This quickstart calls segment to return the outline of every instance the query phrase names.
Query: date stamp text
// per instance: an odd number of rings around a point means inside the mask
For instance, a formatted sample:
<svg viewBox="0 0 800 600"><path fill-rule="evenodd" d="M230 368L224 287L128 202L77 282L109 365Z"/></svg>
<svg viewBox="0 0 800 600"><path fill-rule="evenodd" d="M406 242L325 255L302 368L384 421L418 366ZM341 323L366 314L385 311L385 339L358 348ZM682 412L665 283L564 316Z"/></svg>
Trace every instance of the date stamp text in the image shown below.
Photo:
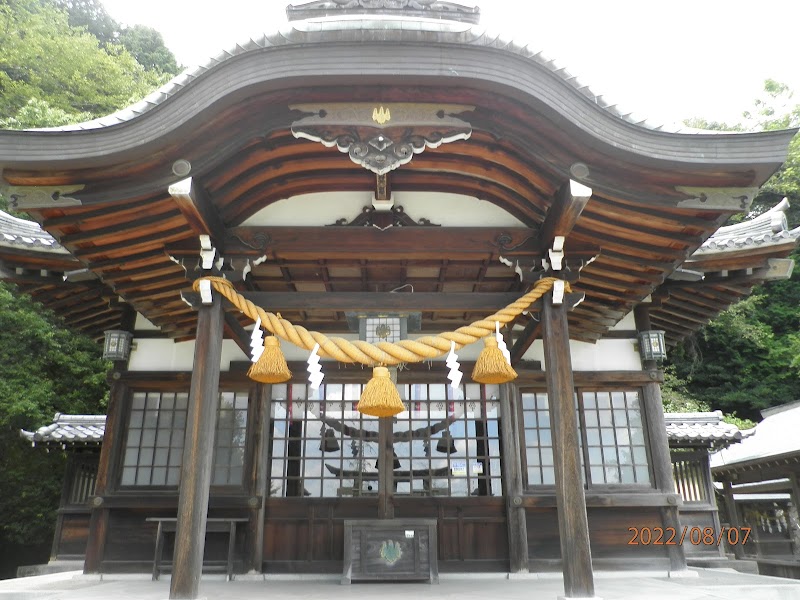
<svg viewBox="0 0 800 600"><path fill-rule="evenodd" d="M751 527L728 528L723 526L719 532L709 526L705 528L684 526L683 528L661 527L629 527L628 530L631 536L627 543L629 545L682 545L686 543L697 546L719 546L726 541L731 546L747 544L751 531Z"/></svg>

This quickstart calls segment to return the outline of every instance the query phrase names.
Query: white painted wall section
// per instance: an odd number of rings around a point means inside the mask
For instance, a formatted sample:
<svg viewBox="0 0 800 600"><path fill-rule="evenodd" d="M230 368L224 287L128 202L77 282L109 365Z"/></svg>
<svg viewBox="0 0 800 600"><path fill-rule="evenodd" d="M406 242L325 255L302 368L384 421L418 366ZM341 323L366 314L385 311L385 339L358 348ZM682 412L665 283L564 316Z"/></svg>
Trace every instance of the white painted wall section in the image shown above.
<svg viewBox="0 0 800 600"><path fill-rule="evenodd" d="M331 192L307 194L278 201L262 209L242 223L242 226L319 226L329 225L343 218L349 222L360 214L364 206L372 206L373 193L362 192ZM393 196L395 206L402 206L407 214L416 221L424 217L434 223L454 227L525 227L523 223L511 214L489 202L465 195L434 192L395 192Z"/></svg>

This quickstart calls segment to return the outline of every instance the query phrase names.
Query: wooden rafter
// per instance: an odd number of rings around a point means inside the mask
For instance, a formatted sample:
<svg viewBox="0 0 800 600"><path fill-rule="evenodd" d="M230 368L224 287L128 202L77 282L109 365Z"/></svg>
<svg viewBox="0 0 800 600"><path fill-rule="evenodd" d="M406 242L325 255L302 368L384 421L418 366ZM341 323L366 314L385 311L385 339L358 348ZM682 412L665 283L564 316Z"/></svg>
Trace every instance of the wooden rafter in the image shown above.
<svg viewBox="0 0 800 600"><path fill-rule="evenodd" d="M185 216L189 225L196 234L210 236L214 244L220 252L224 252L226 232L225 227L209 194L201 184L190 177L170 186L169 192L181 213Z"/></svg>
<svg viewBox="0 0 800 600"><path fill-rule="evenodd" d="M555 236L567 237L573 229L592 195L592 190L574 181L570 181L561 186L555 196L554 201L539 231L538 241L540 249L543 252L552 247Z"/></svg>

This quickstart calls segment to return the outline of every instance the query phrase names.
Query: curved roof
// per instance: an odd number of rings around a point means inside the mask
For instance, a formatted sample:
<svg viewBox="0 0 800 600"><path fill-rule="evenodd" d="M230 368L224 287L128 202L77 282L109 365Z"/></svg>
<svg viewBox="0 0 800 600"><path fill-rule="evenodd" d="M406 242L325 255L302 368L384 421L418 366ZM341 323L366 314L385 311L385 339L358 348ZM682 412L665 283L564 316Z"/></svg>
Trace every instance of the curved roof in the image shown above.
<svg viewBox="0 0 800 600"><path fill-rule="evenodd" d="M468 23L394 16L356 15L293 22L277 32L246 42L179 76L143 101L117 114L77 126L50 130L0 131L0 167L9 195L31 186L44 189L26 209L75 259L62 270L89 268L104 285L86 288L99 309L118 296L174 337L192 337L195 315L179 298L198 254L198 236L213 234L219 247L226 246L230 263L250 261L253 288L276 292L391 290L408 283L420 291L517 292L522 287L511 270L503 270L498 259L509 251L496 234L451 254L446 242L411 261L398 255L390 259L359 253L354 230L349 230L350 251L337 242L310 251L324 230L308 231L305 239L293 231L239 227L255 214L284 201L294 203L295 227L304 226L304 198L332 191L372 195L376 190L376 176L331 147L295 136L294 123L314 115L297 107L320 107L356 103L369 114L378 107L448 105L462 108L446 116L469 124L469 140L429 148L389 175L390 190L400 196L445 194L494 204L525 226L512 236L515 253L542 257L534 239L556 203L556 193L571 177L592 188L593 195L570 234L567 249L600 256L582 269L580 287L588 297L571 315L572 332L580 339L595 340L659 286L734 212L746 209L757 189L781 164L794 131L742 134L676 133L654 128L635 116L622 114L542 55ZM307 311L293 315L306 323L341 328L344 315ZM189 192L170 192L170 188L189 175L192 180ZM2 258L8 268L29 268L11 255ZM62 304L66 297L49 288L43 298ZM27 289L38 293L32 273ZM676 335L687 333L680 323Z"/></svg>
<svg viewBox="0 0 800 600"><path fill-rule="evenodd" d="M415 42L423 40L422 31L437 32L442 40L461 45L496 49L519 57L535 67L551 73L584 97L594 106L633 125L647 129L674 133L717 134L721 132L693 128L677 123L654 123L644 115L620 109L618 105L597 94L564 67L538 50L511 40L501 34L478 25L467 25L445 21L424 23L424 30L419 20L371 14L358 19L330 17L324 20L316 19L312 22L291 22L275 31L241 41L213 56L201 64L190 67L141 100L110 115L75 124L39 129L39 131L61 131L88 130L113 126L130 121L154 109L207 73L244 54L286 46L326 41L323 34L345 31L358 33L362 41L375 41L375 31L381 31L386 42Z"/></svg>

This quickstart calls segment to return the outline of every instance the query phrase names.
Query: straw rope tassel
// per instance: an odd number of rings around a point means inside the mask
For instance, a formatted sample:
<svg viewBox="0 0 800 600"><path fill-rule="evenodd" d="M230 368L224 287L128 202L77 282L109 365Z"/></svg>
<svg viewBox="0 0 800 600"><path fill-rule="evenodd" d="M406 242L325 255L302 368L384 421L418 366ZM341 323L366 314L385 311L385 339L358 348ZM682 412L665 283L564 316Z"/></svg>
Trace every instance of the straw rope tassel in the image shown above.
<svg viewBox="0 0 800 600"><path fill-rule="evenodd" d="M542 278L535 285L533 289L516 301L485 319L437 336L427 336L413 340L402 340L396 343L384 342L374 344L364 341L353 341L338 337L331 338L319 332L309 331L259 307L239 294L228 280L218 277L205 277L194 281L193 288L198 291L201 281L209 280L213 288L254 321L260 317L264 328L279 337L310 352L318 342L320 346L319 355L347 363L359 363L369 366L383 365L392 366L402 363L419 362L441 356L449 352L452 340L459 349L493 333L498 321L502 324L509 323L552 288L557 278ZM571 292L569 284L565 282L565 292Z"/></svg>
<svg viewBox="0 0 800 600"><path fill-rule="evenodd" d="M481 352L473 368L472 377L473 381L486 384L493 384L506 383L517 378L517 374L506 359L499 347L497 340L493 335L484 338L485 347Z"/></svg>
<svg viewBox="0 0 800 600"><path fill-rule="evenodd" d="M271 335L264 340L264 349L257 362L252 364L247 374L252 380L263 383L279 383L284 382L290 379L292 375L281 349L279 339Z"/></svg>
<svg viewBox="0 0 800 600"><path fill-rule="evenodd" d="M388 369L382 365L373 368L373 377L364 388L356 409L363 414L379 417L387 417L396 415L404 411L405 407L401 400L395 384L392 380Z"/></svg>

